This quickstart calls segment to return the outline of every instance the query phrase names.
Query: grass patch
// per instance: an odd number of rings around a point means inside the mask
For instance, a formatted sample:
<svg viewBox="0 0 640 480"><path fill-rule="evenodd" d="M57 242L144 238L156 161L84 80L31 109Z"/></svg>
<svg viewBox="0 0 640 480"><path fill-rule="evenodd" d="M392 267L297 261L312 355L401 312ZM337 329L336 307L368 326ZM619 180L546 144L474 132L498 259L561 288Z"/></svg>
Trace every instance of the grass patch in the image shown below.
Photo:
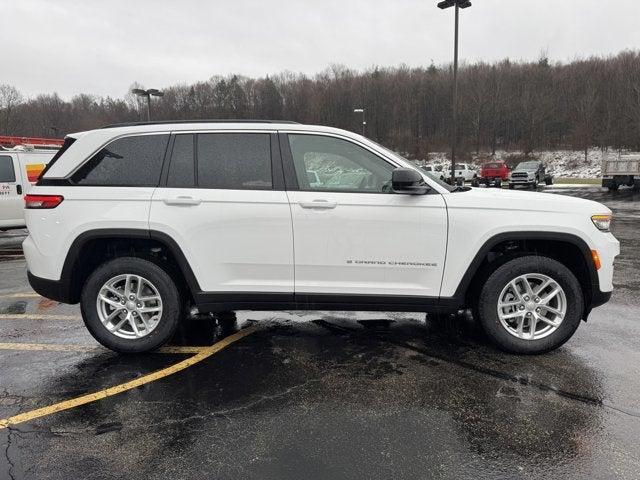
<svg viewBox="0 0 640 480"><path fill-rule="evenodd" d="M582 184L597 185L601 185L602 181L600 178L554 178L553 180L554 184Z"/></svg>

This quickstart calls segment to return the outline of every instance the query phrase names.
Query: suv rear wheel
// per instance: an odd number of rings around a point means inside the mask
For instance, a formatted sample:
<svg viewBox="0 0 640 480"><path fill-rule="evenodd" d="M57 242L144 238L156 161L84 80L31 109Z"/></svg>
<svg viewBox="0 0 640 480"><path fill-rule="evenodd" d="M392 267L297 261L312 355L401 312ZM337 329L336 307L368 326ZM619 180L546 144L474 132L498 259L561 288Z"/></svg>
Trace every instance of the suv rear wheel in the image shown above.
<svg viewBox="0 0 640 480"><path fill-rule="evenodd" d="M481 325L492 342L505 351L521 354L534 354L543 353L559 347L571 337L579 326L583 313L583 294L580 284L575 276L565 265L551 258L539 256L524 256L509 261L498 268L490 275L481 291L478 307L479 318Z"/></svg>
<svg viewBox="0 0 640 480"><path fill-rule="evenodd" d="M124 353L138 353L151 351L161 346L172 338L180 319L181 305L179 292L171 277L160 267L149 261L133 257L122 257L105 262L90 275L84 286L81 297L81 311L86 326L97 341L111 350Z"/></svg>

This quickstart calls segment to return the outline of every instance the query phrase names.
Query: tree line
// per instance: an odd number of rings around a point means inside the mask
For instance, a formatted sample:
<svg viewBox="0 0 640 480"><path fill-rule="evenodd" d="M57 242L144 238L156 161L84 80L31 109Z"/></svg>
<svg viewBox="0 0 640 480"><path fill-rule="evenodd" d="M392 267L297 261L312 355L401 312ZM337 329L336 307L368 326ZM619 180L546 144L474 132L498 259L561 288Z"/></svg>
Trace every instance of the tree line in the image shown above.
<svg viewBox="0 0 640 480"><path fill-rule="evenodd" d="M328 125L360 132L362 116L353 112L354 108L366 109L366 136L413 158L425 158L429 152L447 150L451 142L452 112L452 67L431 65L425 68L396 67L390 68L375 67L365 71L357 71L341 66L333 66L314 76L286 72L262 78L249 78L237 75L219 76L189 85L175 85L163 89L164 97L152 99L151 118L159 120L208 119L282 119L306 123ZM533 62L505 60L493 63L478 62L461 65L459 76L459 144L463 152L494 152L498 149L519 150L528 153L538 150L566 148L586 150L591 147L640 150L640 51L625 51L614 56L579 59L569 62L552 62L544 56ZM84 94L65 100L55 93L26 98L14 86L0 85L0 134L61 137L70 132L86 130L109 124L147 119L145 100L128 93L122 98L101 97Z"/></svg>

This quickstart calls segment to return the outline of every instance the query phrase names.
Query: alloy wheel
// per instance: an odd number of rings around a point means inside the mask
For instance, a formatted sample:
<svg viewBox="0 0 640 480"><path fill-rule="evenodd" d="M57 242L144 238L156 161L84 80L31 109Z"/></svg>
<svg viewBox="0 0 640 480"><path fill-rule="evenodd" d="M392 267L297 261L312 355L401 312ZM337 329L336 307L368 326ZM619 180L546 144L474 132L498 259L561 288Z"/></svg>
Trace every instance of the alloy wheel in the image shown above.
<svg viewBox="0 0 640 480"><path fill-rule="evenodd" d="M101 322L109 332L119 337L127 339L137 339L149 335L157 326L161 320L163 308L161 295L156 287L148 280L141 276L132 274L121 274L110 279L101 287L96 302L97 311Z"/></svg>
<svg viewBox="0 0 640 480"><path fill-rule="evenodd" d="M531 273L519 276L510 281L503 289L498 298L497 312L501 324L509 334L524 340L538 340L551 334L559 328L567 313L567 299L563 288L552 278L546 275L537 273Z"/></svg>

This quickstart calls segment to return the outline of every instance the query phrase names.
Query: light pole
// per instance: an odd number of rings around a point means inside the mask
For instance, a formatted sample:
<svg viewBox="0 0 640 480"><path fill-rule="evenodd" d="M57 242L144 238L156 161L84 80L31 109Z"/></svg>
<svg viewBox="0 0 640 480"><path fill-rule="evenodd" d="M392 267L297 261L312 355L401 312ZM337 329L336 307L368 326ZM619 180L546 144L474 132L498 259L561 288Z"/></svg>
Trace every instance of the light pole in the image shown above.
<svg viewBox="0 0 640 480"><path fill-rule="evenodd" d="M141 97L146 97L147 101L147 121L150 121L150 112L151 96L162 97L165 93L161 91L156 89L148 89L146 90L137 88L130 91L134 94Z"/></svg>
<svg viewBox="0 0 640 480"><path fill-rule="evenodd" d="M446 0L438 3L439 9L446 9L451 7L455 7L454 60L454 74L453 97L453 115L451 167L451 184L454 185L456 180L455 175L456 150L458 137L457 131L458 127L457 121L458 115L458 63L459 9L469 8L473 4L468 0Z"/></svg>
<svg viewBox="0 0 640 480"><path fill-rule="evenodd" d="M352 112L357 113L361 113L362 115L362 136L365 136L366 121L365 118L365 109L363 108L357 108Z"/></svg>

